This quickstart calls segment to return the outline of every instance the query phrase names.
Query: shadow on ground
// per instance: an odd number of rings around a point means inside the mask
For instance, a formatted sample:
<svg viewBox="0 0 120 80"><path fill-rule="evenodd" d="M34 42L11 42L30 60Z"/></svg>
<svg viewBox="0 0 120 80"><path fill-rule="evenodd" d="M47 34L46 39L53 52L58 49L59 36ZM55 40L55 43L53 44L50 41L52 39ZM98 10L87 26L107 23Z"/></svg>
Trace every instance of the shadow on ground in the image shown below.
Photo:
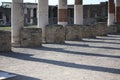
<svg viewBox="0 0 120 80"><path fill-rule="evenodd" d="M0 53L1 57L2 56L10 57L23 60L27 61L38 62L43 63L50 64L58 66L66 67L80 69L90 70L94 71L105 72L109 73L120 74L120 69L110 68L105 67L95 66L86 65L78 64L67 62L53 60L45 59L38 58L32 57L33 55L26 54L22 53L18 53L12 52L14 53ZM44 50L48 50L48 48L43 48Z"/></svg>
<svg viewBox="0 0 120 80"><path fill-rule="evenodd" d="M16 75L15 77L6 79L4 80L42 80L40 79L39 79L27 76L23 75L21 75L14 73L3 71L2 72L13 74ZM1 77L2 77L2 76L1 75Z"/></svg>

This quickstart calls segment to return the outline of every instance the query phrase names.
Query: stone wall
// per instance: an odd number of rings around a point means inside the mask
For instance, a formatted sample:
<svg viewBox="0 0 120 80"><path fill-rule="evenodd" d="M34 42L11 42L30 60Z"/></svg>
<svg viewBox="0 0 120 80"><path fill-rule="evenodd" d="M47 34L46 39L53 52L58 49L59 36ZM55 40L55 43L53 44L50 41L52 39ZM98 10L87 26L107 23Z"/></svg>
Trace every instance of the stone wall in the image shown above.
<svg viewBox="0 0 120 80"><path fill-rule="evenodd" d="M120 23L115 25L117 26L117 30L120 34Z"/></svg>
<svg viewBox="0 0 120 80"><path fill-rule="evenodd" d="M11 32L7 31L1 31L0 29L0 53L2 51L3 52L7 52L11 51Z"/></svg>
<svg viewBox="0 0 120 80"><path fill-rule="evenodd" d="M108 30L107 23L98 23L94 25L93 26L96 31L95 30L96 34L95 32L96 36L104 36L108 34L108 32L107 34Z"/></svg>
<svg viewBox="0 0 120 80"><path fill-rule="evenodd" d="M64 43L65 39L65 28L61 25L47 25L45 28L45 35L46 43Z"/></svg>
<svg viewBox="0 0 120 80"><path fill-rule="evenodd" d="M83 27L79 25L67 25L66 27L65 25L65 29L66 33L65 31L66 36L66 40L81 40L83 31Z"/></svg>
<svg viewBox="0 0 120 80"><path fill-rule="evenodd" d="M20 38L21 39L20 42L21 47L40 47L42 44L42 30L39 28L24 28L22 29L20 35L21 33Z"/></svg>
<svg viewBox="0 0 120 80"><path fill-rule="evenodd" d="M118 32L117 26L113 25L114 26L109 26L108 29L108 34L114 34Z"/></svg>
<svg viewBox="0 0 120 80"><path fill-rule="evenodd" d="M113 34L111 33L117 33L117 29L118 30L116 26L112 26L108 27L106 23L97 23L97 24L89 26L85 26L75 25L69 25L65 26L66 40L76 40L74 41L79 40L81 40L83 38L95 38L97 36L105 36L109 33Z"/></svg>

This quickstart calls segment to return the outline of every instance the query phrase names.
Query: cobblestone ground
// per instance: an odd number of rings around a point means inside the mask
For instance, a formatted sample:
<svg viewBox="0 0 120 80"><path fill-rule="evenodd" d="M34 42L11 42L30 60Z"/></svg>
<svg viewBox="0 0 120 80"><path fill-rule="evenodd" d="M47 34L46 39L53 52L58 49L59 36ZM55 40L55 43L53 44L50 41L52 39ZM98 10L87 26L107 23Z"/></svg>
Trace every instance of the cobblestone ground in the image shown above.
<svg viewBox="0 0 120 80"><path fill-rule="evenodd" d="M43 47L41 48L13 48L13 52L9 53L0 53L0 70L8 72L14 73L18 76L17 77L8 80L120 80L120 35L109 35L105 37L98 37L94 39L84 39L81 41L66 41L66 43L64 44L43 44Z"/></svg>

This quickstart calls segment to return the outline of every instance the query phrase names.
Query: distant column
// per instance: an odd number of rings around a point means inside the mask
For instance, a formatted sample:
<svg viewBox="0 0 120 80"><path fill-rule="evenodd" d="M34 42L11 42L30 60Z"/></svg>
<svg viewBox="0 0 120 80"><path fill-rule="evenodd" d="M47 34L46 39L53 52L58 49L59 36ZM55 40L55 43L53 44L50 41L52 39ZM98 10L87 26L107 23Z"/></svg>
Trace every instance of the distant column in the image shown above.
<svg viewBox="0 0 120 80"><path fill-rule="evenodd" d="M44 42L45 40L45 26L48 25L48 0L38 0L38 28L42 28L42 38Z"/></svg>
<svg viewBox="0 0 120 80"><path fill-rule="evenodd" d="M28 12L27 8L24 8L24 12L25 16L24 15L25 19L24 17L25 21L25 24L28 24L28 18L27 14L28 16Z"/></svg>
<svg viewBox="0 0 120 80"><path fill-rule="evenodd" d="M20 46L20 31L22 27L23 29L24 23L24 13L23 4L23 0L12 0L12 5L11 12L11 16L12 30L11 28L12 32L12 42L13 46Z"/></svg>
<svg viewBox="0 0 120 80"><path fill-rule="evenodd" d="M115 0L115 13L116 23L119 23L120 25L120 0Z"/></svg>
<svg viewBox="0 0 120 80"><path fill-rule="evenodd" d="M3 22L4 26L7 22L6 19L6 15L4 13L3 15L3 19L4 23Z"/></svg>
<svg viewBox="0 0 120 80"><path fill-rule="evenodd" d="M114 0L109 0L108 3L108 26L110 26L114 24L115 20L115 7Z"/></svg>
<svg viewBox="0 0 120 80"><path fill-rule="evenodd" d="M34 15L33 17L34 10L35 9L31 8L30 13L31 11L30 16L31 14L30 19L31 19L30 22L32 26L33 23L33 19Z"/></svg>
<svg viewBox="0 0 120 80"><path fill-rule="evenodd" d="M83 7L82 3L83 5L83 0L75 0L74 9L74 24L84 25L83 24Z"/></svg>
<svg viewBox="0 0 120 80"><path fill-rule="evenodd" d="M67 0L59 0L58 9L58 24L63 25L67 25L68 21L67 10Z"/></svg>

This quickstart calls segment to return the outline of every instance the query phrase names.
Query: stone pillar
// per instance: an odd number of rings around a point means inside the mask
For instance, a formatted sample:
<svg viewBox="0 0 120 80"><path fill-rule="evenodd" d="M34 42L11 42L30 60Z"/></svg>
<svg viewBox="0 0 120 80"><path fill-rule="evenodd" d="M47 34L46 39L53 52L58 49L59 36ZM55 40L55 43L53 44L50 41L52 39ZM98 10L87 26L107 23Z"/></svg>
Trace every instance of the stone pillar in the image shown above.
<svg viewBox="0 0 120 80"><path fill-rule="evenodd" d="M83 4L82 6L83 0L75 0L74 11L74 24L84 25L83 24Z"/></svg>
<svg viewBox="0 0 120 80"><path fill-rule="evenodd" d="M4 26L7 22L6 19L6 15L4 13L3 15L3 19L4 23L3 22Z"/></svg>
<svg viewBox="0 0 120 80"><path fill-rule="evenodd" d="M34 10L35 9L31 8L30 13L31 11L30 15L31 15L30 17L31 21L30 19L31 26L33 24L33 20L34 14L33 15L34 11Z"/></svg>
<svg viewBox="0 0 120 80"><path fill-rule="evenodd" d="M115 0L115 13L116 23L119 23L120 25L120 0Z"/></svg>
<svg viewBox="0 0 120 80"><path fill-rule="evenodd" d="M115 7L114 0L108 0L108 26L110 26L114 24L115 20Z"/></svg>
<svg viewBox="0 0 120 80"><path fill-rule="evenodd" d="M68 21L67 10L67 0L59 0L58 9L58 24L63 25L63 26L67 25Z"/></svg>
<svg viewBox="0 0 120 80"><path fill-rule="evenodd" d="M11 33L12 31L12 42L13 46L20 46L20 31L22 27L23 29L24 23L24 13L23 4L23 0L12 0L12 4L11 13L11 20L12 26L11 31L12 29Z"/></svg>
<svg viewBox="0 0 120 80"><path fill-rule="evenodd" d="M42 28L42 38L44 42L45 40L45 26L48 25L48 0L38 0L38 28Z"/></svg>
<svg viewBox="0 0 120 80"><path fill-rule="evenodd" d="M28 24L28 16L27 18L28 12L27 8L24 8L24 12L25 16L24 15L25 19L24 17L25 21L25 24Z"/></svg>

